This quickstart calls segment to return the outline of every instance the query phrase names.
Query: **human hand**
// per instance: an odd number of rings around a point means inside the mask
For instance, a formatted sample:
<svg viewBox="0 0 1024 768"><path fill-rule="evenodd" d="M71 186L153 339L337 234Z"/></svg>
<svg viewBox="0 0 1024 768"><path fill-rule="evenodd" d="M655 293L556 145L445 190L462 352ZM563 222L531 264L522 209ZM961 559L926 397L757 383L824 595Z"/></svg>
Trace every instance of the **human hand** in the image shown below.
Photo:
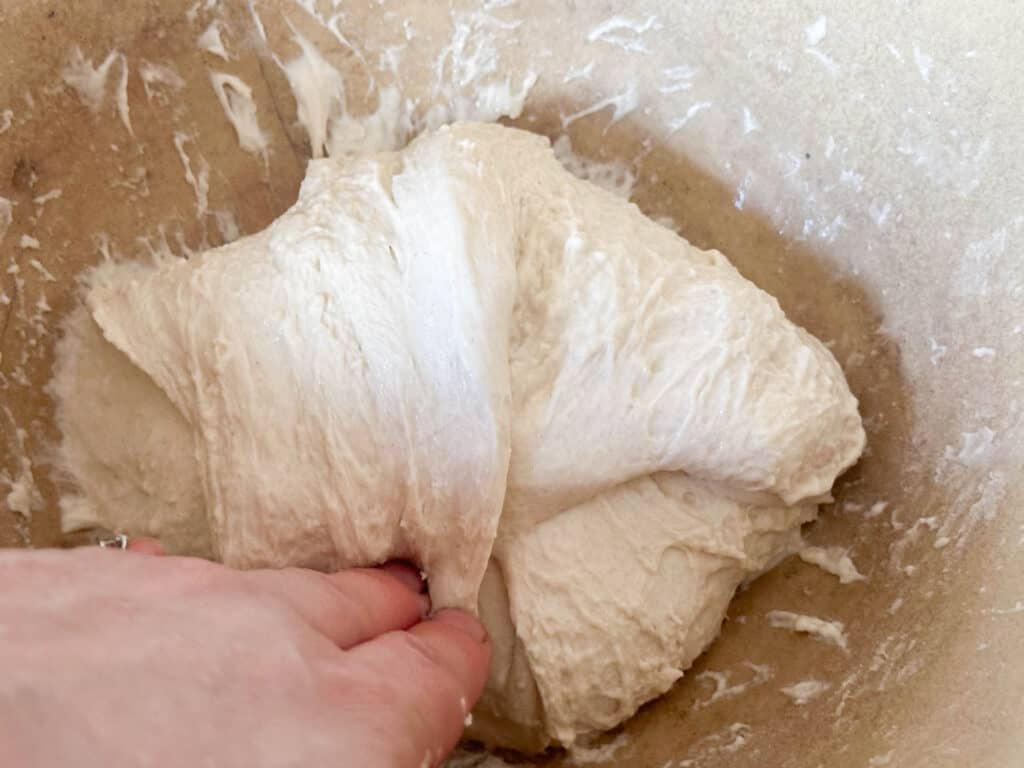
<svg viewBox="0 0 1024 768"><path fill-rule="evenodd" d="M357 766L361 768L419 768L438 764L459 739L466 715L484 688L490 655L490 644L480 623L460 611L444 611L424 620L430 605L417 574L406 566L351 570L329 575L298 569L241 572L191 557L153 557L159 547L140 541L128 552L90 548L72 551L0 551L0 751L8 764L32 768L55 766Z"/></svg>

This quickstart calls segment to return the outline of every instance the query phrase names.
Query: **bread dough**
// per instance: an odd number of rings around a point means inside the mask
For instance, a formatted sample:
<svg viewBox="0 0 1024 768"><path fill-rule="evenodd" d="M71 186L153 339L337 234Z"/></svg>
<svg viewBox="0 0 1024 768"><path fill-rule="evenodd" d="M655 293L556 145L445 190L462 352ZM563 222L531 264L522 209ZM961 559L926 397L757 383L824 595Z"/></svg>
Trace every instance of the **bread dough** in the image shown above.
<svg viewBox="0 0 1024 768"><path fill-rule="evenodd" d="M488 691L476 712L475 736L530 750L614 726L670 687L716 634L734 588L787 553L838 475L858 458L865 441L856 403L835 360L822 344L786 319L776 301L741 276L719 252L698 250L626 202L563 171L544 138L496 125L458 124L419 138L401 153L312 161L295 205L264 231L188 260L103 264L90 275L84 308L72 317L53 385L64 435L60 453L80 492L65 499L65 528L95 525L161 537L172 550L214 557L239 568L297 565L328 569L410 558L426 571L434 604L478 610L491 631L496 651Z"/></svg>

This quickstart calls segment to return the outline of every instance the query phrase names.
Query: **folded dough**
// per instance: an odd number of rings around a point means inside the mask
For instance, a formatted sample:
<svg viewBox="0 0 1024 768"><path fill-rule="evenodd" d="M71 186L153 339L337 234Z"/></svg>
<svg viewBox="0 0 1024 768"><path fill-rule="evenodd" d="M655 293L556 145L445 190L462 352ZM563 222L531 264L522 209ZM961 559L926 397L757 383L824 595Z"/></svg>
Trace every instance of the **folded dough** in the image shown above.
<svg viewBox="0 0 1024 768"><path fill-rule="evenodd" d="M63 500L66 530L94 525L161 537L171 550L211 556L239 568L298 565L328 569L410 558L427 572L434 605L479 610L495 641L495 662L473 734L492 742L532 750L616 725L671 685L715 636L734 588L784 555L838 475L858 458L865 440L856 402L828 349L787 320L775 300L744 279L720 253L700 251L623 201L563 171L542 137L495 125L458 124L418 138L404 152L311 162L297 203L264 231L188 260L103 264L90 275L85 306L70 318L53 384L64 436L60 453L81 493Z"/></svg>

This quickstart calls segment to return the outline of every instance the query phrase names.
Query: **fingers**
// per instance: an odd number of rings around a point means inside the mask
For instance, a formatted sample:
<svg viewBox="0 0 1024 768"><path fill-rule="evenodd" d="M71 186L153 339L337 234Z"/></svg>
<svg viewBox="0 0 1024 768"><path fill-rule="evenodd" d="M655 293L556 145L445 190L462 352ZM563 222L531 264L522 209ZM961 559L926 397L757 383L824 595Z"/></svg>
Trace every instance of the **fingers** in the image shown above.
<svg viewBox="0 0 1024 768"><path fill-rule="evenodd" d="M419 764L436 765L454 747L463 732L467 715L482 693L486 683L491 652L489 639L483 626L469 614L456 610L444 610L406 632L389 633L355 648L346 655L346 664L360 665L369 674L379 679L391 680L396 689L392 704L385 714L397 720L387 726L402 734L410 752L407 756L410 765Z"/></svg>
<svg viewBox="0 0 1024 768"><path fill-rule="evenodd" d="M387 569L352 569L333 574L325 574L303 569L265 570L248 571L242 575L250 584L284 602L314 628L343 649L348 649L385 633L408 628L420 621L429 609L429 598L421 592L422 584L416 572L406 566L392 564Z"/></svg>
<svg viewBox="0 0 1024 768"><path fill-rule="evenodd" d="M426 583L421 576L419 571L407 563L399 561L390 561L379 567L379 569L396 579L415 593L422 593L426 592Z"/></svg>

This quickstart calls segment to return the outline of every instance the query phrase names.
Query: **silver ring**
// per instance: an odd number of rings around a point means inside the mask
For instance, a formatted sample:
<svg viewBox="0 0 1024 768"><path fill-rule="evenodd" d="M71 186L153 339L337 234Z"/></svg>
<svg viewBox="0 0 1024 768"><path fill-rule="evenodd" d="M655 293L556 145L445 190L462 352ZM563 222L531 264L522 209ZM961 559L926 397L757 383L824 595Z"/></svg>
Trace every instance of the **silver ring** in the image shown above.
<svg viewBox="0 0 1024 768"><path fill-rule="evenodd" d="M128 537L124 534L113 534L111 535L97 537L96 544L102 548L113 548L126 550L128 546Z"/></svg>

